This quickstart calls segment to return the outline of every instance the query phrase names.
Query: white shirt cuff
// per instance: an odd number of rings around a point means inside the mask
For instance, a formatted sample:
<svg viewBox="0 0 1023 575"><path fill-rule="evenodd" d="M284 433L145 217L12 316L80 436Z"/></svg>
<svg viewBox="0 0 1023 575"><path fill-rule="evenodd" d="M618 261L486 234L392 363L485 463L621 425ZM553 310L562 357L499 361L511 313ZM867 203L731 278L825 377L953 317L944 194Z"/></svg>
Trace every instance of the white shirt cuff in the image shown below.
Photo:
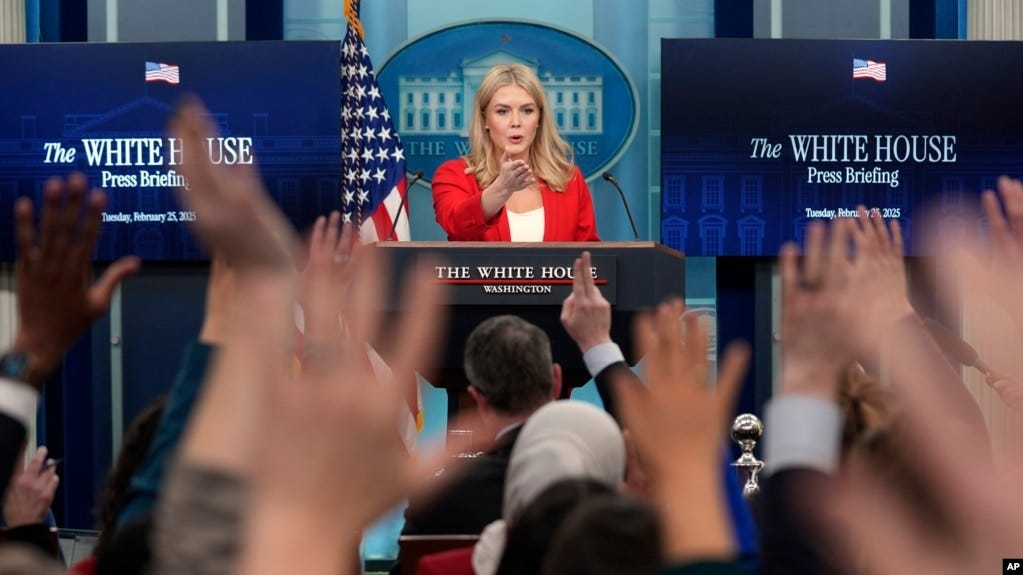
<svg viewBox="0 0 1023 575"><path fill-rule="evenodd" d="M842 416L836 403L814 396L793 394L780 396L770 401L765 409L764 444L765 475L791 468L808 468L827 473L836 471L839 463L842 422Z"/></svg>
<svg viewBox="0 0 1023 575"><path fill-rule="evenodd" d="M625 358L619 346L613 342L606 342L592 347L583 354L583 360L591 377L594 377L610 365L617 362L624 362Z"/></svg>
<svg viewBox="0 0 1023 575"><path fill-rule="evenodd" d="M28 384L8 379L0 378L0 411L22 423L26 430L31 429L34 425L37 411L39 392Z"/></svg>

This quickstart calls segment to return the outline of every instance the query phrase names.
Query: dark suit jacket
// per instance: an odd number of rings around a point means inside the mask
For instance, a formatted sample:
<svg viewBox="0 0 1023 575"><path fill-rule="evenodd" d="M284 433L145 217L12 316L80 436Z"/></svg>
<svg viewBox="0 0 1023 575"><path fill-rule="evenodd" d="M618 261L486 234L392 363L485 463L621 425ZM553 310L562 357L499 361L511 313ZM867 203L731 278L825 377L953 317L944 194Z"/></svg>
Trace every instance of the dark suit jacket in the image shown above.
<svg viewBox="0 0 1023 575"><path fill-rule="evenodd" d="M714 561L709 560L683 564L666 566L661 570L662 575L747 575L749 572L742 568L740 564L736 562Z"/></svg>
<svg viewBox="0 0 1023 575"><path fill-rule="evenodd" d="M455 481L427 502L410 501L405 513L405 523L401 535L480 534L489 523L502 518L504 486L511 453L522 427L520 425L503 434L487 452L473 460ZM391 575L400 573L400 556L398 561L390 569Z"/></svg>
<svg viewBox="0 0 1023 575"><path fill-rule="evenodd" d="M5 494L15 466L19 464L18 457L21 451L26 435L26 430L22 423L6 414L0 411L0 492Z"/></svg>
<svg viewBox="0 0 1023 575"><path fill-rule="evenodd" d="M428 502L411 501L405 513L405 525L401 535L468 534L478 534L490 523L501 518L505 480L512 449L523 426L520 425L501 436L489 450L473 460L455 481Z"/></svg>
<svg viewBox="0 0 1023 575"><path fill-rule="evenodd" d="M792 468L779 471L760 480L761 491L756 501L759 508L761 543L760 548L760 575L833 575L843 573L833 555L828 550L828 544L823 535L821 525L812 519L814 510L806 495L811 490L820 490L826 493L828 484L834 479L823 473L806 468Z"/></svg>
<svg viewBox="0 0 1023 575"><path fill-rule="evenodd" d="M605 410L617 421L620 422L616 407L615 398L611 389L615 382L619 382L638 385L643 385L638 377L625 362L620 361L611 364L595 375L594 380L599 395L604 405Z"/></svg>

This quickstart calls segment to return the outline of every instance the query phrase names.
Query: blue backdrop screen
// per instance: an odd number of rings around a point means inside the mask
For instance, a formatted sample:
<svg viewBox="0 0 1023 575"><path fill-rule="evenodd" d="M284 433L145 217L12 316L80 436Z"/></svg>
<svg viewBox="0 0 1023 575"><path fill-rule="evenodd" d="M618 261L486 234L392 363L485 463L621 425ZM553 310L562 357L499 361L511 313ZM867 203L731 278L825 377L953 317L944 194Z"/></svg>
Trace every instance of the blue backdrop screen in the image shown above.
<svg viewBox="0 0 1023 575"><path fill-rule="evenodd" d="M927 248L915 233L914 218L927 203L943 233L953 234L984 227L976 214L978 191L993 188L999 174L1019 175L1023 154L1023 81L1018 62L1023 62L1023 44L1010 42L714 39L708 40L662 40L662 74L661 241L693 256L773 256L784 241L802 242L805 226L813 219L849 216L859 203L875 209L877 217L898 218L907 236L907 252L926 256Z"/></svg>
<svg viewBox="0 0 1023 575"><path fill-rule="evenodd" d="M85 172L92 186L105 188L109 198L97 258L106 261L129 253L156 260L191 260L205 257L186 226L189 215L177 204L174 189L186 183L180 173L180 143L167 138L166 125L177 103L186 92L201 96L223 136L207 146L212 161L230 164L254 164L262 173L266 188L296 227L306 227L319 215L339 206L340 101L339 42L197 42L187 43L0 45L0 69L10 81L0 93L0 240L0 260L14 259L12 208L17 196L30 196L38 203L47 177L78 171Z"/></svg>

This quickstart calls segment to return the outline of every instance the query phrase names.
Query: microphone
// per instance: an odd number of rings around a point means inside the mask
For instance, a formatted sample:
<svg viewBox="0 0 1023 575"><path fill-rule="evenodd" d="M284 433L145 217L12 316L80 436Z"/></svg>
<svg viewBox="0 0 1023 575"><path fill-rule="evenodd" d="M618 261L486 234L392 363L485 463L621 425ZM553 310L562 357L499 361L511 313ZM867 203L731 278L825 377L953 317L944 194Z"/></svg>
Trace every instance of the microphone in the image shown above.
<svg viewBox="0 0 1023 575"><path fill-rule="evenodd" d="M389 241L395 238L396 227L400 219L401 214L406 208L408 197L414 184L418 182L424 175L422 168L413 173L411 181L408 182L406 188L406 192L402 199L401 203L393 221L391 230L385 239Z"/></svg>
<svg viewBox="0 0 1023 575"><path fill-rule="evenodd" d="M988 383L1006 378L992 369L989 365L979 358L979 354L973 347L953 333L948 328L931 318L926 318L924 322L925 326L934 340L944 353L964 366L973 367L983 373Z"/></svg>
<svg viewBox="0 0 1023 575"><path fill-rule="evenodd" d="M610 171L606 171L602 174L602 178L612 184L618 192L621 198L627 214L634 236L635 241L639 241L640 239L628 202L624 193L618 182Z"/></svg>

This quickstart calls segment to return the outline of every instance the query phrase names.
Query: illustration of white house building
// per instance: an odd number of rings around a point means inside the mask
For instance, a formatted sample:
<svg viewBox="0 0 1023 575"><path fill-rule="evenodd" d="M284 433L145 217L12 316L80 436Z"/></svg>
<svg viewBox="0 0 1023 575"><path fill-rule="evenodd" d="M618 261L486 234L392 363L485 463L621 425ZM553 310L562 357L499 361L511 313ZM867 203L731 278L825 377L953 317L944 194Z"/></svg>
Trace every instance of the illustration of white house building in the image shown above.
<svg viewBox="0 0 1023 575"><path fill-rule="evenodd" d="M467 136L469 111L473 109L475 92L487 71L496 64L518 63L529 67L536 73L539 67L539 61L524 59L502 49L481 57L463 60L458 69L443 77L400 76L398 80L399 102L399 130L403 135L422 134ZM603 77L598 75L572 75L556 76L549 72L539 76L545 87L549 106L559 132L564 135L598 135L602 133Z"/></svg>

